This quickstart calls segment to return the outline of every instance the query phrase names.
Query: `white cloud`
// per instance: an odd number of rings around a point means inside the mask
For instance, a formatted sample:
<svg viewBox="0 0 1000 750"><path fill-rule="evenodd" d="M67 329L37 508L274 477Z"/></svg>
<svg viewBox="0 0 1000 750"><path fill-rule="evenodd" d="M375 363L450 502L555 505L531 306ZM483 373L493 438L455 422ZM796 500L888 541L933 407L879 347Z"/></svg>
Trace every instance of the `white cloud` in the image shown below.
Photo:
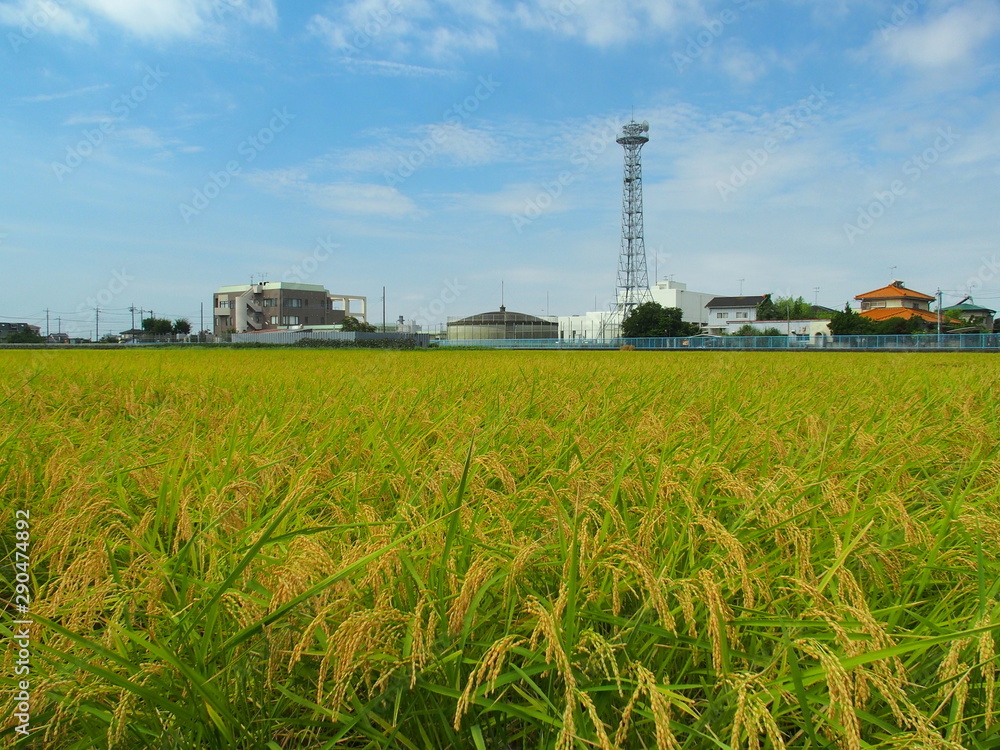
<svg viewBox="0 0 1000 750"><path fill-rule="evenodd" d="M251 184L269 193L285 199L304 200L322 209L347 216L354 216L359 214L381 216L389 218L403 218L416 213L416 205L394 188L382 185L352 182L321 183L312 180L307 170L299 168L289 168L266 171L260 170L248 173L245 179Z"/></svg>
<svg viewBox="0 0 1000 750"><path fill-rule="evenodd" d="M590 0L531 0L517 4L514 11L515 19L526 28L540 30L549 29L558 34L582 39L588 44L601 48L624 43L643 34L675 31L688 23L704 20L705 14L701 3L696 0Z"/></svg>
<svg viewBox="0 0 1000 750"><path fill-rule="evenodd" d="M450 76L454 75L453 71L437 68L433 68L384 60L362 60L345 57L341 61L345 68L355 73L392 77L420 78Z"/></svg>
<svg viewBox="0 0 1000 750"><path fill-rule="evenodd" d="M58 3L53 0L22 0L17 4L5 3L0 6L0 24L10 26L27 26L36 32L46 31L57 34L79 38L89 38L91 34L91 22L98 20L112 24L140 37L153 38L193 37L211 29L223 27L235 21L271 28L277 25L277 12L274 0L62 0Z"/></svg>
<svg viewBox="0 0 1000 750"><path fill-rule="evenodd" d="M45 102L83 96L87 94L109 88L111 84L101 84L74 89L69 91L20 97L18 101L29 103Z"/></svg>
<svg viewBox="0 0 1000 750"><path fill-rule="evenodd" d="M921 21L910 15L883 24L866 51L895 65L912 67L927 72L969 62L982 44L1000 33L1000 7L992 0L968 0L954 5L933 18Z"/></svg>
<svg viewBox="0 0 1000 750"><path fill-rule="evenodd" d="M9 37L12 44L26 43L40 33L48 32L83 40L92 39L88 20L75 15L64 3L57 4L51 0L20 0L16 2L0 3L0 26L6 26L15 28L14 37Z"/></svg>
<svg viewBox="0 0 1000 750"><path fill-rule="evenodd" d="M313 15L307 29L341 55L356 58L381 58L453 62L465 54L497 52L504 32L522 29L579 39L589 45L601 48L624 43L642 35L677 31L686 24L704 20L706 16L700 0L530 0L518 2L511 9L494 0L440 0L435 4L423 0L351 0L323 14Z"/></svg>

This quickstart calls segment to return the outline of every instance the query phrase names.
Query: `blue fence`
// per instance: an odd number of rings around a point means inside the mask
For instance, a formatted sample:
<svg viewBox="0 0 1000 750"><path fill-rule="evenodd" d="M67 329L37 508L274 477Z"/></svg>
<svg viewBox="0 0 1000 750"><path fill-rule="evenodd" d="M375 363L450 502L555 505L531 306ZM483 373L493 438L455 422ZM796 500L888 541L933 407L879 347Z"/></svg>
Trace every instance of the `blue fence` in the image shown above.
<svg viewBox="0 0 1000 750"><path fill-rule="evenodd" d="M888 336L865 335L861 336L776 336L716 337L700 336L677 338L555 339L514 340L492 339L466 340L442 340L436 343L443 348L459 346L504 349L591 350L616 350L628 344L638 350L742 350L761 351L786 350L877 351L1000 351L1000 334L921 334Z"/></svg>

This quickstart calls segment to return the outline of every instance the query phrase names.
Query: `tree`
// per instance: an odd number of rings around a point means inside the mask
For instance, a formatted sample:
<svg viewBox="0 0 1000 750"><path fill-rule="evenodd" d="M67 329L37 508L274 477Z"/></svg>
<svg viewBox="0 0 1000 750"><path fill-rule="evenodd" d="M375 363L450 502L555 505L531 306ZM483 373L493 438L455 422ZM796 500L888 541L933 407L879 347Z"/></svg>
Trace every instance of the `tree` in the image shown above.
<svg viewBox="0 0 1000 750"><path fill-rule="evenodd" d="M173 322L172 333L186 335L191 333L191 322L184 318L180 318Z"/></svg>
<svg viewBox="0 0 1000 750"><path fill-rule="evenodd" d="M863 317L851 308L849 303L845 303L844 312L837 312L832 315L829 327L832 335L863 335L876 333L874 322Z"/></svg>
<svg viewBox="0 0 1000 750"><path fill-rule="evenodd" d="M173 331L173 324L169 319L159 318L154 318L150 317L142 320L142 330L147 333L155 335L170 335Z"/></svg>
<svg viewBox="0 0 1000 750"><path fill-rule="evenodd" d="M378 330L374 325L367 323L363 323L353 316L346 316L342 323L342 331L349 332L373 333Z"/></svg>
<svg viewBox="0 0 1000 750"><path fill-rule="evenodd" d="M770 294L764 296L764 298L757 306L757 313L756 318L759 320L776 320L783 317L778 311L772 299Z"/></svg>
<svg viewBox="0 0 1000 750"><path fill-rule="evenodd" d="M46 338L36 333L30 328L25 328L8 335L6 339L6 343L17 344L25 344L44 343Z"/></svg>
<svg viewBox="0 0 1000 750"><path fill-rule="evenodd" d="M669 337L678 337L694 335L700 332L700 327L696 324L683 322L682 311L678 308L665 308L655 302L646 302L635 307L622 323L622 336L626 338Z"/></svg>

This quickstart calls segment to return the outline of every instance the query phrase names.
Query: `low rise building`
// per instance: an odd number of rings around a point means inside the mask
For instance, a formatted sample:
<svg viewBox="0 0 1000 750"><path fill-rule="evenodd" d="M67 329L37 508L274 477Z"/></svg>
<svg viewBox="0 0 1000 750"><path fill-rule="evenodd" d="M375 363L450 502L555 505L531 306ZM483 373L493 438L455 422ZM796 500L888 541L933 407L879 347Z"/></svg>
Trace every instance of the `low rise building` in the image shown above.
<svg viewBox="0 0 1000 750"><path fill-rule="evenodd" d="M501 305L499 311L483 313L447 322L448 341L514 339L526 340L543 339L554 339L559 337L559 325L556 319L546 319L528 314L507 311L505 306Z"/></svg>
<svg viewBox="0 0 1000 750"><path fill-rule="evenodd" d="M363 296L332 294L321 285L286 282L262 282L250 285L222 286L215 292L213 304L213 332L217 337L224 334L289 329L304 326L339 325L348 315L367 323L367 298Z"/></svg>
<svg viewBox="0 0 1000 750"><path fill-rule="evenodd" d="M36 336L40 336L40 327L35 325L30 324L23 322L0 322L0 342L6 341L11 334L29 332Z"/></svg>
<svg viewBox="0 0 1000 750"><path fill-rule="evenodd" d="M854 298L860 302L860 315L876 322L894 318L906 320L918 318L929 324L937 324L938 314L930 310L930 303L935 301L935 297L906 288L903 281L895 280L888 286L858 295Z"/></svg>
<svg viewBox="0 0 1000 750"><path fill-rule="evenodd" d="M992 331L994 327L996 311L976 304L970 296L960 303L943 308L943 313L953 318L957 318L968 324L979 327L988 331Z"/></svg>
<svg viewBox="0 0 1000 750"><path fill-rule="evenodd" d="M649 289L652 300L665 308L677 308L681 310L683 322L698 324L704 328L709 322L708 304L718 297L714 294L692 291L687 288L687 284L670 280L658 282Z"/></svg>
<svg viewBox="0 0 1000 750"><path fill-rule="evenodd" d="M728 333L730 324L735 323L739 326L757 320L757 306L770 295L751 296L715 297L706 304L707 316L707 333L717 335L724 335Z"/></svg>

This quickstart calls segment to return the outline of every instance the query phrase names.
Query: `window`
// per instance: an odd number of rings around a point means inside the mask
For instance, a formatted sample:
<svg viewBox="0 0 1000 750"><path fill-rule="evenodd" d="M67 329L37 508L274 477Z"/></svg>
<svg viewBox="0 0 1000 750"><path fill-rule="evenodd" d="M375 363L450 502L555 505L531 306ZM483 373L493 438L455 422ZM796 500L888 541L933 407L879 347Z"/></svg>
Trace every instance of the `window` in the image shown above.
<svg viewBox="0 0 1000 750"><path fill-rule="evenodd" d="M293 298L285 300L285 306L291 308L299 308L303 307L303 300L299 298Z"/></svg>
<svg viewBox="0 0 1000 750"><path fill-rule="evenodd" d="M720 319L728 319L730 313L726 312L720 312L718 313L717 314L717 318Z"/></svg>
<svg viewBox="0 0 1000 750"><path fill-rule="evenodd" d="M278 302L277 298L264 298L263 303L263 307L277 307Z"/></svg>
<svg viewBox="0 0 1000 750"><path fill-rule="evenodd" d="M299 325L299 316L281 316L281 325Z"/></svg>
<svg viewBox="0 0 1000 750"><path fill-rule="evenodd" d="M740 311L736 313L735 317L738 319L747 319L748 317L748 312L746 311Z"/></svg>

